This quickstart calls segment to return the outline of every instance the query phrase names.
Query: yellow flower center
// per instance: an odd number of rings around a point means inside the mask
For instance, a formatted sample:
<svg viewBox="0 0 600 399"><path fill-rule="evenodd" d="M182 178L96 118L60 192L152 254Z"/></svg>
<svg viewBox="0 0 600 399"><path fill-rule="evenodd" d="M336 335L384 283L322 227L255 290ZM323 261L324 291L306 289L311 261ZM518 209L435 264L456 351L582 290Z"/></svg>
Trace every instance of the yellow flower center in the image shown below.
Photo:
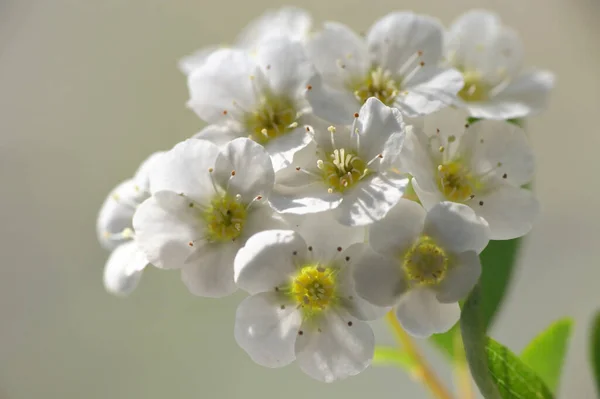
<svg viewBox="0 0 600 399"><path fill-rule="evenodd" d="M463 202L471 198L475 190L481 188L481 184L468 167L459 159L439 165L437 169L438 177L438 187L447 199L454 202Z"/></svg>
<svg viewBox="0 0 600 399"><path fill-rule="evenodd" d="M404 255L403 260L403 268L409 280L414 283L421 285L434 285L440 283L445 277L448 267L449 259L444 249L437 245L431 237L423 235L417 241Z"/></svg>
<svg viewBox="0 0 600 399"><path fill-rule="evenodd" d="M285 134L294 129L298 126L297 120L297 112L294 104L289 98L270 95L265 95L255 111L246 115L245 121L245 125L250 134L250 138L256 142L263 145L273 139Z"/></svg>
<svg viewBox="0 0 600 399"><path fill-rule="evenodd" d="M319 265L308 265L301 268L299 272L292 282L290 292L293 299L301 309L305 318L310 318L330 307L336 300L336 269L323 267Z"/></svg>
<svg viewBox="0 0 600 399"><path fill-rule="evenodd" d="M242 232L247 216L246 206L238 201L234 198L227 195L217 197L211 201L211 205L204 211L204 218L207 224L207 239L210 241L215 241L219 242L235 240Z"/></svg>
<svg viewBox="0 0 600 399"><path fill-rule="evenodd" d="M464 84L463 88L459 91L458 96L467 102L481 102L485 101L489 99L489 95L490 87L481 79L481 75L476 72L470 72L466 71L468 72L463 72Z"/></svg>
<svg viewBox="0 0 600 399"><path fill-rule="evenodd" d="M394 79L389 71L379 67L377 67L370 70L364 79L358 81L350 86L356 97L363 105L369 97L375 97L388 106L392 105L399 92L400 82Z"/></svg>
<svg viewBox="0 0 600 399"><path fill-rule="evenodd" d="M332 153L327 153L324 160L318 160L317 165L321 172L324 181L329 186L331 191L342 192L351 187L370 173L366 163L352 151L347 151L343 148L339 149L335 149Z"/></svg>

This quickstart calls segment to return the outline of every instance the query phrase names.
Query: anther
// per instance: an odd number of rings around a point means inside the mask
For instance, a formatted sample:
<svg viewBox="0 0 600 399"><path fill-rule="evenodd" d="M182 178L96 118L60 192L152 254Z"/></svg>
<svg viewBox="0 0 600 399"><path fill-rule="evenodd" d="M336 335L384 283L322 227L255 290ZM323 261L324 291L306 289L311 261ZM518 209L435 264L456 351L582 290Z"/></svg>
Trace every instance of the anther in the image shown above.
<svg viewBox="0 0 600 399"><path fill-rule="evenodd" d="M359 117L359 113L354 113L354 117L357 118Z"/></svg>
<svg viewBox="0 0 600 399"><path fill-rule="evenodd" d="M235 176L236 175L236 171L234 170L231 171L231 176Z"/></svg>
<svg viewBox="0 0 600 399"><path fill-rule="evenodd" d="M479 205L482 206L483 206L484 202L483 201L479 201Z"/></svg>

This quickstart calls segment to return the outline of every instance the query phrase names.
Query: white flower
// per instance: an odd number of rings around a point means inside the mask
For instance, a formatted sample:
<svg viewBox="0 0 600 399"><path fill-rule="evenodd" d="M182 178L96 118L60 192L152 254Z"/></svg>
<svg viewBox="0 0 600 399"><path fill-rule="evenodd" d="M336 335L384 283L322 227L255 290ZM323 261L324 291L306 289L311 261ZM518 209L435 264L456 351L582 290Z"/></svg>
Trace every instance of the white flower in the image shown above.
<svg viewBox="0 0 600 399"><path fill-rule="evenodd" d="M304 97L306 91L311 89L307 82L317 73L305 56L301 45L283 37L268 39L253 55L246 51L231 49L222 49L214 52L200 68L195 70L189 77L190 98L188 105L205 121L212 124L199 133L197 137L213 141L218 144L223 144L237 137L248 137L264 146L271 156L276 171L289 164L295 152L309 144L310 137L305 126L310 108Z"/></svg>
<svg viewBox="0 0 600 399"><path fill-rule="evenodd" d="M237 251L252 234L266 229L282 227L281 221L273 213L265 201L273 186L274 174L270 158L263 147L246 138L240 138L232 141L220 149L214 144L205 140L191 139L178 144L170 151L162 156L150 175L150 185L152 196L139 206L133 220L138 244L152 264L160 268L171 269L182 269L182 279L191 292L199 296L218 297L228 295L236 289L233 279L233 260Z"/></svg>
<svg viewBox="0 0 600 399"><path fill-rule="evenodd" d="M550 91L554 84L554 77L550 72L538 70L521 71L523 60L523 46L516 32L502 25L497 15L484 11L474 10L466 13L457 19L449 30L447 45L447 61L463 73L465 84L460 92L458 104L467 108L473 117L491 119L504 119L521 118L542 110L545 106Z"/></svg>
<svg viewBox="0 0 600 399"><path fill-rule="evenodd" d="M350 226L365 225L384 217L388 210L399 201L408 182L407 176L399 172L400 155L405 135L405 126L399 111L388 107L375 98L370 98L355 116L353 126L317 128L314 137L316 142L297 153L293 164L277 173L275 189L270 199L271 205L279 212L299 214L314 213L333 209L339 223Z"/></svg>
<svg viewBox="0 0 600 399"><path fill-rule="evenodd" d="M312 83L313 89L307 97L317 115L333 123L347 123L353 113L370 97L376 97L387 105L397 108L406 116L415 116L428 114L455 102L457 92L464 86L461 74L452 68L437 66L442 59L444 29L437 19L408 12L395 12L387 15L373 25L364 39L342 24L331 22L326 23L323 30L313 36L306 46L309 56L323 77L316 77Z"/></svg>
<svg viewBox="0 0 600 399"><path fill-rule="evenodd" d="M135 241L135 234L132 228L132 218L137 207L150 196L148 174L150 169L163 153L157 152L148 157L141 165L133 178L125 181L116 186L109 194L102 206L98 216L96 229L99 241L104 247L112 252L105 266L103 278L105 287L109 292L118 295L126 295L133 291L139 282L142 271L149 262L139 250Z"/></svg>
<svg viewBox="0 0 600 399"><path fill-rule="evenodd" d="M337 225L330 213L304 217L312 221L299 227L303 234L290 230L275 230L259 233L250 238L235 258L235 277L237 284L252 295L240 304L236 313L235 332L236 341L250 356L258 364L269 367L282 367L296 360L302 370L312 377L322 381L330 382L360 373L370 364L374 350L374 337L370 326L362 320L373 320L384 314L387 309L374 307L356 295L350 273L353 262L368 247L361 243L349 245L363 240L364 230Z"/></svg>
<svg viewBox="0 0 600 399"><path fill-rule="evenodd" d="M464 119L456 118L461 112L448 109L424 119L424 129L408 130L405 145L404 164L408 172L414 176L412 181L415 192L426 209L431 209L437 202L448 201L466 204L487 221L491 230L490 238L496 240L516 238L528 233L538 213L539 203L530 191L521 187L532 180L534 169L534 156L524 132L519 126L504 121L482 120L470 125L465 125ZM447 119L440 123L447 116L454 118L454 124Z"/></svg>
<svg viewBox="0 0 600 399"><path fill-rule="evenodd" d="M466 297L477 282L481 273L481 267L478 255L488 243L488 233L487 224L465 205L448 202L439 203L427 212L417 202L403 200L389 212L388 217L369 226L369 242L373 251L365 251L355 264L354 275L355 286L359 295L376 306L397 306L396 313L401 324L410 334L420 337L427 337L435 333L442 333L450 329L458 320L460 316L458 301Z"/></svg>
<svg viewBox="0 0 600 399"><path fill-rule="evenodd" d="M285 37L291 40L303 43L305 42L312 26L312 19L309 13L304 10L294 7L287 6L274 10L267 11L262 15L248 24L237 37L232 47L250 50L255 50L260 44L260 43L273 37ZM193 71L203 65L209 55L219 47L212 46L203 48L180 60L179 65L180 70L187 75L191 74Z"/></svg>

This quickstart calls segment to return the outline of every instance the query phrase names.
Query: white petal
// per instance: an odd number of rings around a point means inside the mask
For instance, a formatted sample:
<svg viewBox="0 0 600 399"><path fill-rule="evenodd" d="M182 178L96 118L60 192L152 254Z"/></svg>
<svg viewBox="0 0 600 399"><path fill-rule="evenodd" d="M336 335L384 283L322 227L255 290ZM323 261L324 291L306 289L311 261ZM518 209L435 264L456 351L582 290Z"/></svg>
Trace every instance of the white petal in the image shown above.
<svg viewBox="0 0 600 399"><path fill-rule="evenodd" d="M178 144L171 150L159 158L150 178L150 188L153 193L166 190L181 193L200 203L208 203L215 193L209 169L214 168L219 149L216 145L205 140L189 139Z"/></svg>
<svg viewBox="0 0 600 399"><path fill-rule="evenodd" d="M343 196L336 192L328 193L328 189L323 182L316 182L305 186L292 189L288 188L275 186L273 191L269 198L270 205L278 212L302 215L310 213L315 213L327 211L337 208L342 201Z"/></svg>
<svg viewBox="0 0 600 399"><path fill-rule="evenodd" d="M345 89L350 79L358 77L362 78L367 72L370 67L370 60L364 39L354 32L348 27L342 24L334 22L326 22L322 31L312 36L307 44L307 51L311 60L323 77L324 82L331 87L338 89Z"/></svg>
<svg viewBox="0 0 600 399"><path fill-rule="evenodd" d="M169 191L161 191L156 193L139 206L133 218L133 225L136 232L136 240L141 250L145 253L149 262L157 267L170 269L175 268L182 268L188 258L202 243L196 244L197 240L203 238L205 227L196 207L190 207L190 199Z"/></svg>
<svg viewBox="0 0 600 399"><path fill-rule="evenodd" d="M473 251L478 254L486 247L489 241L490 231L489 227L486 221L480 217L469 207L462 204L450 202L443 202L437 204L429 210L425 222L424 233L430 236L441 246L445 249L454 253L461 253L467 251Z"/></svg>
<svg viewBox="0 0 600 399"><path fill-rule="evenodd" d="M455 69L438 67L434 65L426 65L420 69L415 75L403 83L402 91L401 95L397 98L394 104L404 115L411 116L427 115L440 110L456 102L456 95L460 91L464 84L462 74Z"/></svg>
<svg viewBox="0 0 600 399"><path fill-rule="evenodd" d="M353 275L355 288L359 296L376 306L385 307L394 305L398 299L408 288L404 275L401 264L397 257L389 257L376 253L372 251L365 251L354 263L354 271Z"/></svg>
<svg viewBox="0 0 600 399"><path fill-rule="evenodd" d="M306 97L312 108L315 115L334 124L350 124L354 119L354 114L360 107L360 103L356 98L352 92L345 87L339 88L331 88L320 76L316 76L309 82L311 89L306 92Z"/></svg>
<svg viewBox="0 0 600 399"><path fill-rule="evenodd" d="M101 207L97 220L96 227L98 240L104 248L111 250L120 245L126 238L111 237L111 235L120 233L127 228L131 228L133 215L138 204L146 198L140 198L140 194L136 189L136 183L132 180L126 180L115 187L109 194Z"/></svg>
<svg viewBox="0 0 600 399"><path fill-rule="evenodd" d="M185 57L180 60L178 64L179 68L185 75L189 75L195 70L202 66L206 61L211 54L219 48L215 46L208 47L202 48Z"/></svg>
<svg viewBox="0 0 600 399"><path fill-rule="evenodd" d="M430 209L438 203L446 200L442 194L439 190L432 191L428 191L421 188L419 181L415 178L412 178L412 184L413 188L422 205L426 210Z"/></svg>
<svg viewBox="0 0 600 399"><path fill-rule="evenodd" d="M355 128L358 129L358 134L360 138L360 155L365 161L369 161L382 153L389 138L394 134L405 133L405 125L402 119L400 112L396 109L388 107L375 97L370 97L359 110L359 117L357 118Z"/></svg>
<svg viewBox="0 0 600 399"><path fill-rule="evenodd" d="M435 289L437 296L437 300L442 303L453 303L466 298L470 292L477 283L481 274L481 265L478 254L472 250L455 255L454 263L448 271L444 279Z"/></svg>
<svg viewBox="0 0 600 399"><path fill-rule="evenodd" d="M365 255L373 252L367 244L360 243L356 243L345 249L339 256L343 263L339 270L337 278L337 287L340 304L350 315L360 320L375 320L381 318L389 311L389 307L376 306L361 297L357 292L354 277L354 273L357 264Z"/></svg>
<svg viewBox="0 0 600 399"><path fill-rule="evenodd" d="M215 178L221 187L227 187L227 191L228 195L235 196L239 194L242 198L242 202L249 203L258 196L266 197L271 193L275 178L273 167L270 156L262 146L247 138L237 138L224 146L217 158L215 163L214 174Z"/></svg>
<svg viewBox="0 0 600 399"><path fill-rule="evenodd" d="M296 152L297 152L306 147L311 141L311 137L304 126L301 126L267 143L265 147L266 151L270 154L273 167L276 172L290 165Z"/></svg>
<svg viewBox="0 0 600 399"><path fill-rule="evenodd" d="M194 135L193 138L209 141L218 146L222 147L230 141L242 136L248 135L238 123L232 122L233 123L212 124L205 127L199 132Z"/></svg>
<svg viewBox="0 0 600 399"><path fill-rule="evenodd" d="M478 196L472 206L476 213L488 222L490 229L490 239L495 240L499 240L510 239L520 237L526 234L531 230L533 223L539 212L539 204L533 194L528 190L504 184L488 194L482 196Z"/></svg>
<svg viewBox="0 0 600 399"><path fill-rule="evenodd" d="M138 186L134 188L141 196L142 194L143 199L147 198L150 194L150 174L154 173L153 171L156 165L160 165L160 158L167 152L161 151L152 154L144 160L138 168L134 176L134 180Z"/></svg>
<svg viewBox="0 0 600 399"><path fill-rule="evenodd" d="M284 36L276 36L262 42L257 48L256 59L262 69L270 88L275 95L280 95L296 98L305 94L309 80L317 73L315 69L305 53L303 46L298 42Z"/></svg>
<svg viewBox="0 0 600 399"><path fill-rule="evenodd" d="M463 67L465 70L476 71L485 65L488 57L487 47L501 31L501 22L497 15L487 11L477 10L471 10L458 18L452 25L449 30L447 47L448 49L448 56L452 64Z"/></svg>
<svg viewBox="0 0 600 399"><path fill-rule="evenodd" d="M391 174L385 175L380 174L358 184L343 194L343 200L335 211L338 221L344 225L349 226L365 226L379 220L383 219L392 207L400 201L408 184L408 179L403 176Z"/></svg>
<svg viewBox="0 0 600 399"><path fill-rule="evenodd" d="M188 104L198 115L202 119L209 123L217 123L229 120L232 116L240 120L243 116L243 110L249 111L253 109L257 100L255 86L262 77L260 69L247 53L240 50L230 49L220 49L211 54L200 68L196 69L188 78L190 97Z"/></svg>
<svg viewBox="0 0 600 399"><path fill-rule="evenodd" d="M220 244L207 244L195 250L197 251L188 258L182 272L182 280L191 293L198 296L216 298L224 297L231 294L236 291L237 287L234 281L233 262L236 254L241 245L236 242L229 242Z"/></svg>
<svg viewBox="0 0 600 399"><path fill-rule="evenodd" d="M421 338L426 338L433 334L446 332L453 327L460 318L460 308L458 303L447 304L439 303L433 290L423 288L421 289L413 289L409 291L403 296L398 305L396 312L399 321L403 328L411 335Z"/></svg>
<svg viewBox="0 0 600 399"><path fill-rule="evenodd" d="M307 249L306 243L298 233L290 230L270 230L256 234L250 238L238 252L234 262L235 280L239 287L251 294L262 292L273 291L279 285L287 284L296 271L295 259L304 259Z"/></svg>
<svg viewBox="0 0 600 399"><path fill-rule="evenodd" d="M247 218L242 230L240 238L242 241L246 240L255 234L267 230L284 230L292 228L282 216L284 216L276 213L265 200L254 202L248 209Z"/></svg>
<svg viewBox="0 0 600 399"><path fill-rule="evenodd" d="M248 24L237 37L236 42L237 46L251 49L255 47L265 40L274 36L279 37L283 36L295 40L301 41L305 39L309 32L312 24L312 19L309 13L299 8L288 6L277 9L268 11Z"/></svg>
<svg viewBox="0 0 600 399"><path fill-rule="evenodd" d="M317 147L314 141L310 141L305 147L298 151L293 156L293 160L289 166L276 171L275 179L277 185L281 187L291 188L304 186L312 183L316 181L316 177L310 174L299 171L295 168L300 167L305 170L312 171L318 171L316 166L317 160L316 154L317 152Z"/></svg>
<svg viewBox="0 0 600 399"><path fill-rule="evenodd" d="M349 377L358 374L369 366L373 357L375 341L373 332L367 323L356 320L348 315L331 312L324 317L319 327L321 331L305 326L300 327L304 333L296 338L296 358L299 366L306 374L320 381L331 382Z"/></svg>
<svg viewBox="0 0 600 399"><path fill-rule="evenodd" d="M372 26L367 35L369 49L378 63L386 69L396 72L419 51L422 55L417 59L426 63L436 65L442 56L443 37L444 29L439 20L428 16L418 15L411 12L393 12L380 19Z"/></svg>
<svg viewBox="0 0 600 399"><path fill-rule="evenodd" d="M114 250L107 261L104 269L103 280L106 290L115 295L128 295L135 289L139 282L141 277L142 271L149 262L144 255L137 247L135 241L130 241L121 245Z"/></svg>
<svg viewBox="0 0 600 399"><path fill-rule="evenodd" d="M522 66L524 58L524 48L518 33L512 29L503 26L486 44L484 48L485 58L482 59L483 63L479 67L479 71L486 82L491 85L497 85L507 78L513 77L518 73Z"/></svg>
<svg viewBox="0 0 600 399"><path fill-rule="evenodd" d="M505 119L522 118L537 113L545 108L550 92L554 85L554 77L551 73L544 71L533 71L521 74L507 85L503 90L486 102L476 103L469 103L467 106L472 116L480 118L491 119Z"/></svg>
<svg viewBox="0 0 600 399"><path fill-rule="evenodd" d="M435 165L430 154L428 138L422 130L410 126L405 130L407 131L401 154L403 168L417 180L423 183L423 188L429 191L437 191L437 186L435 180L436 169L437 165Z"/></svg>
<svg viewBox="0 0 600 399"><path fill-rule="evenodd" d="M234 331L236 341L249 355L256 363L268 367L282 367L292 362L295 358L294 346L301 322L301 315L294 306L289 306L286 298L273 292L257 294L246 298L239 306L236 312L236 317Z"/></svg>
<svg viewBox="0 0 600 399"><path fill-rule="evenodd" d="M535 163L534 154L526 135L523 129L515 124L503 121L483 120L470 126L469 133L476 136L476 147L471 159L471 169L479 174L485 174L489 179L491 170L494 170L493 174L496 179L503 179L513 185L520 186L527 184L533 179ZM496 166L500 163L500 167Z"/></svg>

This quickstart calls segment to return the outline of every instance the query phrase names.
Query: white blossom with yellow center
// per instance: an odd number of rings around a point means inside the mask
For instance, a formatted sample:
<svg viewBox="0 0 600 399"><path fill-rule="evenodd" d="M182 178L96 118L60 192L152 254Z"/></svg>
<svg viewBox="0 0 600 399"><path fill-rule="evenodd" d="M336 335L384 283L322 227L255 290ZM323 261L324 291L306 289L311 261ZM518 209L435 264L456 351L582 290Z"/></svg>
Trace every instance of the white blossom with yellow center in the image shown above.
<svg viewBox="0 0 600 399"><path fill-rule="evenodd" d="M143 253L139 249L135 240L135 234L132 224L132 220L137 207L150 196L149 185L149 171L163 153L157 152L148 157L140 166L133 178L124 181L118 185L111 191L101 207L97 220L96 228L99 241L108 250L112 251L104 269L103 278L104 285L107 291L116 295L126 295L132 292L139 283L143 269L147 266L148 261Z"/></svg>
<svg viewBox="0 0 600 399"><path fill-rule="evenodd" d="M270 158L262 146L246 138L238 138L225 145L221 150L214 144L204 140L190 139L176 145L173 149L162 156L150 175L151 196L138 209L133 220L138 244L152 264L160 268L182 270L182 280L193 294L210 297L221 297L232 293L236 288L233 279L233 261L237 251L251 235L263 230L285 226L281 219L276 216L266 202L273 185L274 173Z"/></svg>
<svg viewBox="0 0 600 399"><path fill-rule="evenodd" d="M486 222L465 205L448 202L439 203L428 212L417 202L402 199L390 212L387 217L369 227L369 242L372 250L364 252L355 264L354 278L356 290L360 296L376 306L396 306L396 314L401 324L410 334L420 337L427 337L432 334L446 332L457 322L460 316L458 301L466 297L477 282L481 273L481 267L478 255L488 243L489 230Z"/></svg>
<svg viewBox="0 0 600 399"><path fill-rule="evenodd" d="M464 111L448 109L426 118L422 127L415 126L408 131L405 145L404 164L408 172L413 176L412 183L416 194L426 209L430 209L440 201L449 201L466 204L487 221L491 231L490 238L496 240L517 238L529 232L538 213L538 202L531 191L521 188L532 180L534 169L534 156L524 131L517 125L503 121L486 120L478 121L470 125L466 124Z"/></svg>
<svg viewBox="0 0 600 399"><path fill-rule="evenodd" d="M313 89L306 95L316 115L332 123L351 123L351 114L371 97L375 97L387 105L398 109L406 116L426 115L455 102L457 93L463 85L462 75L454 68L438 66L442 58L444 29L437 19L408 12L393 12L377 21L363 38L342 24L331 22L325 24L323 30L314 34L307 43L307 50L310 58L322 75L311 82Z"/></svg>
<svg viewBox="0 0 600 399"><path fill-rule="evenodd" d="M267 39L254 51L239 49L220 49L210 54L202 65L189 75L188 80L190 95L188 106L195 111L200 118L211 124L196 135L197 138L208 140L222 146L234 138L247 137L264 146L271 158L276 171L290 163L295 153L306 146L310 141L310 136L306 129L311 111L304 94L313 87L308 83L317 73L306 57L302 45L288 38L281 36Z"/></svg>
<svg viewBox="0 0 600 399"><path fill-rule="evenodd" d="M259 364L269 367L282 367L296 360L302 370L314 378L328 382L345 378L359 373L369 365L374 352L374 338L370 326L362 320L370 320L381 316L388 309L371 306L359 297L354 290L350 272L354 261L359 258L366 246L360 243L364 236L364 230L340 226L329 212L321 215L309 215L304 217L298 231L286 230L275 230L259 233L248 240L235 258L235 278L238 285L251 294L238 308L236 316L235 337L239 345Z"/></svg>
<svg viewBox="0 0 600 399"><path fill-rule="evenodd" d="M541 70L532 70L522 71L524 52L520 38L515 31L502 25L499 17L491 12L476 10L466 13L458 18L450 28L447 37L446 59L448 64L462 72L465 83L460 92L457 103L468 110L472 117L491 119L505 119L522 118L540 111L545 107L550 91L554 84L554 76L549 72Z"/></svg>
<svg viewBox="0 0 600 399"><path fill-rule="evenodd" d="M294 164L276 173L276 183L273 194L270 198L271 205L279 212L297 214L306 214L333 210L339 223L350 226L366 225L384 217L387 212L402 196L408 182L407 176L401 173L401 151L405 134L405 126L399 111L386 106L375 98L370 98L354 116L354 123L350 126L329 126L314 125L314 143L297 153L294 159Z"/></svg>

